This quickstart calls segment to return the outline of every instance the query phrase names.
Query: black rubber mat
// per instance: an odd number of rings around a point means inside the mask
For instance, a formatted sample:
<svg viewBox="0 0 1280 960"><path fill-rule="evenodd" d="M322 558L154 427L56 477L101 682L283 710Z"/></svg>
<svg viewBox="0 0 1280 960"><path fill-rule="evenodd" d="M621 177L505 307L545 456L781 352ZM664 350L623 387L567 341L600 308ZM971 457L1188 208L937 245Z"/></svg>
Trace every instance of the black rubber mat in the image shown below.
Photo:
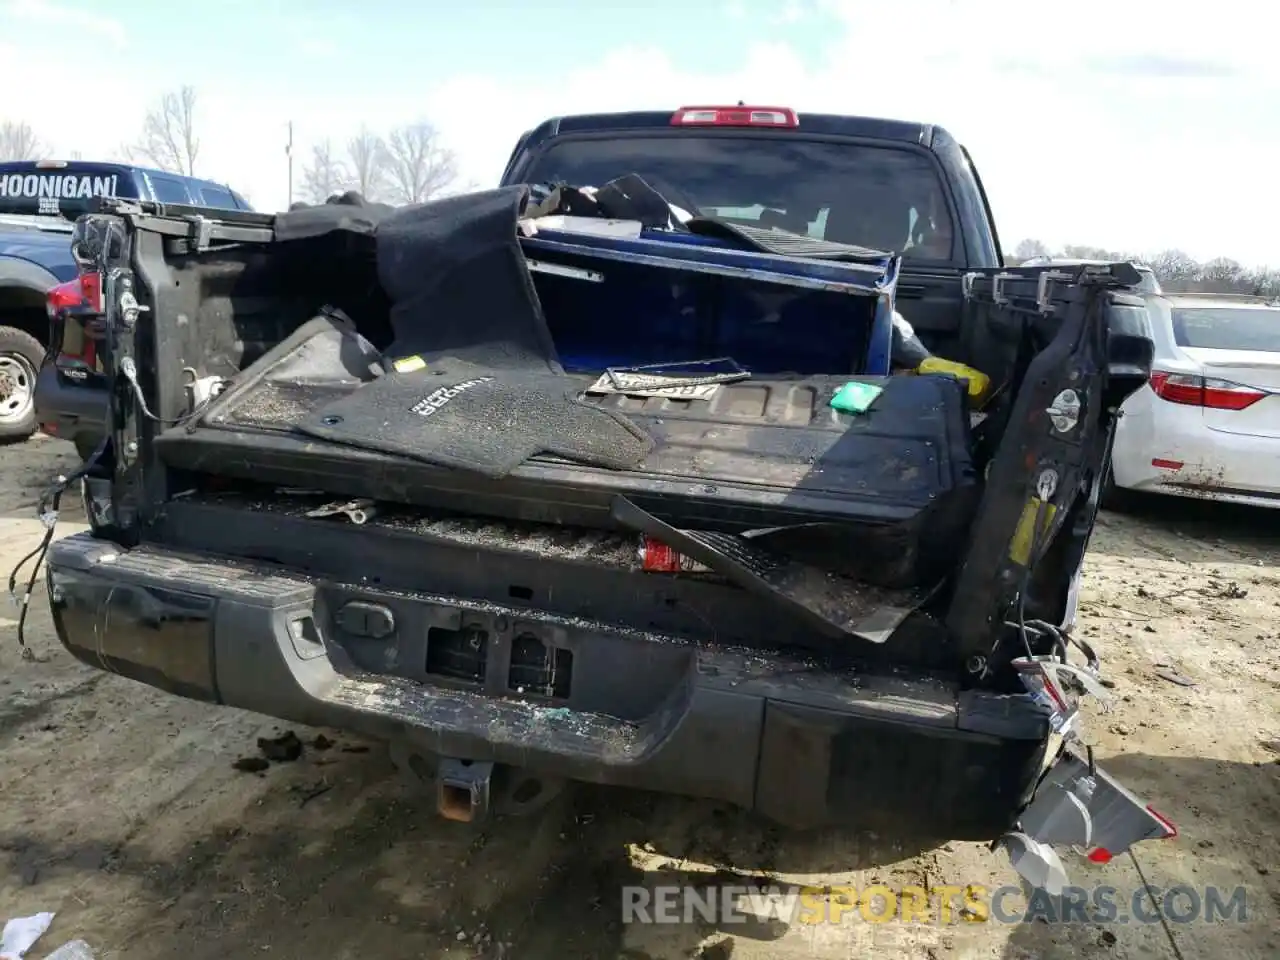
<svg viewBox="0 0 1280 960"><path fill-rule="evenodd" d="M889 252L814 238L785 231L761 228L710 217L694 217L685 225L692 233L732 242L763 253L786 256L854 262L876 262L894 254Z"/></svg>
<svg viewBox="0 0 1280 960"><path fill-rule="evenodd" d="M507 371L444 361L410 373L392 373L314 411L294 425L302 433L349 446L394 454L501 478L535 454L548 453L581 463L622 470L639 468L654 444L650 436L621 415L577 401L579 386L573 379L551 372Z"/></svg>
<svg viewBox="0 0 1280 960"><path fill-rule="evenodd" d="M752 592L772 597L824 633L856 637L874 643L884 643L901 623L927 598L927 591L900 590L894 591L869 586L757 546L744 536L676 528L641 509L624 497L614 498L612 514L621 525L653 537Z"/></svg>
<svg viewBox="0 0 1280 960"><path fill-rule="evenodd" d="M190 435L201 425L252 425L275 429L291 429L294 421L307 415L308 411L384 374L382 358L342 312L329 308L299 327L245 370L209 404L204 415L180 428Z"/></svg>

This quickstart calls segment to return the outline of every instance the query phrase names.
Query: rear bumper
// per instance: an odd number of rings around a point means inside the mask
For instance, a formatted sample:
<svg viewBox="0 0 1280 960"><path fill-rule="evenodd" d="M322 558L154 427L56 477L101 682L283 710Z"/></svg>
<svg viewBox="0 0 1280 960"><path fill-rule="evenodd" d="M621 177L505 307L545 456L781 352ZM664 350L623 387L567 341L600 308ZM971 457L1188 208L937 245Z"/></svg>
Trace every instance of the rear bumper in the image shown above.
<svg viewBox="0 0 1280 960"><path fill-rule="evenodd" d="M95 385L70 385L59 379L57 372L52 366L46 364L38 374L36 385L35 402L37 421L47 433L74 442L82 438L91 445L97 445L105 429L107 391Z"/></svg>
<svg viewBox="0 0 1280 960"><path fill-rule="evenodd" d="M243 708L297 723L345 728L449 756L508 764L551 776L726 800L796 827L850 821L886 829L988 840L1008 829L1042 768L1048 733L1043 718L1024 697L961 692L931 679L876 676L836 676L798 661L698 645L576 621L540 617L529 610L344 587L204 556L183 555L147 547L124 551L83 533L54 543L48 562L51 605L59 638L71 653L88 664L182 696ZM573 687L566 701L551 702L491 692L507 689L501 643L495 641L485 682L473 685L420 682L362 671L370 652L334 638L347 635L334 617L352 599L389 607L404 642L386 647L389 657L415 657L412 636L451 622L488 625L495 637L530 634L573 654Z"/></svg>

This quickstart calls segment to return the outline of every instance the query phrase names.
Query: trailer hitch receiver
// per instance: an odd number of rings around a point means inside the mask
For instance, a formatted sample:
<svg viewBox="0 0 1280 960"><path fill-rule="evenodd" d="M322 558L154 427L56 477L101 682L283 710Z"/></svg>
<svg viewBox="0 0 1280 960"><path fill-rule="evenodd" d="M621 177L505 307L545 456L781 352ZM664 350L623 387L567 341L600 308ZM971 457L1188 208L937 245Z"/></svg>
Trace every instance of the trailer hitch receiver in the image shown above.
<svg viewBox="0 0 1280 960"><path fill-rule="evenodd" d="M482 821L489 816L491 787L494 764L490 761L476 761L441 757L437 771L437 808L441 816L450 820L470 823Z"/></svg>

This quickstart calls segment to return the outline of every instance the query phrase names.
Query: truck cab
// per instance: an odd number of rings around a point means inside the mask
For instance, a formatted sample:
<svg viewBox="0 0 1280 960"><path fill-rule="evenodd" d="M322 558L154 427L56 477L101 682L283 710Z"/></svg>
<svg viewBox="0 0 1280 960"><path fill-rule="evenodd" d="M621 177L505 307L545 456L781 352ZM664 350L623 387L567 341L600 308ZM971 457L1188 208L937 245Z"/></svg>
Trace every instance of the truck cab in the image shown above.
<svg viewBox="0 0 1280 960"><path fill-rule="evenodd" d="M140 166L110 162L41 160L0 163L0 442L26 439L42 424L46 432L70 439L86 452L100 439L104 403L92 329L86 332L77 318L79 270L72 255L70 241L73 222L98 197L113 197L245 212L252 209L244 197L223 183ZM52 345L56 351L53 364L45 365L45 355Z"/></svg>

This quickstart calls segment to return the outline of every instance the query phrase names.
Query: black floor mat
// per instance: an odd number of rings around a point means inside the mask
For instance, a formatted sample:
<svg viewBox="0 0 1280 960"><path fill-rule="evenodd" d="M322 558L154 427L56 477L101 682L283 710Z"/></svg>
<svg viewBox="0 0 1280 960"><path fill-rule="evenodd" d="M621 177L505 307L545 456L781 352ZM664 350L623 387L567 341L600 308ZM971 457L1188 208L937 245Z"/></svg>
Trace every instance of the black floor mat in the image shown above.
<svg viewBox="0 0 1280 960"><path fill-rule="evenodd" d="M622 496L614 498L612 515L622 525L653 537L751 591L771 597L826 634L852 636L874 643L885 643L895 629L927 598L929 591L880 589L804 564L754 544L744 536L675 528L641 509Z"/></svg>
<svg viewBox="0 0 1280 960"><path fill-rule="evenodd" d="M474 471L501 479L534 454L550 453L581 463L622 470L638 468L654 445L648 434L618 414L578 402L579 387L573 379L550 372L507 371L444 360L418 372L389 374L309 414L295 428L309 435L350 446L404 456L432 463Z"/></svg>
<svg viewBox="0 0 1280 960"><path fill-rule="evenodd" d="M326 310L300 327L268 351L231 383L208 407L204 415L182 428L190 434L201 424L234 425L242 424L289 430L293 422L306 417L310 411L383 375L384 367L378 351L358 333L349 319L338 311Z"/></svg>
<svg viewBox="0 0 1280 960"><path fill-rule="evenodd" d="M879 262L892 255L890 252L814 238L781 230L761 228L710 217L694 217L685 226L695 234L733 242L767 254L851 262Z"/></svg>

